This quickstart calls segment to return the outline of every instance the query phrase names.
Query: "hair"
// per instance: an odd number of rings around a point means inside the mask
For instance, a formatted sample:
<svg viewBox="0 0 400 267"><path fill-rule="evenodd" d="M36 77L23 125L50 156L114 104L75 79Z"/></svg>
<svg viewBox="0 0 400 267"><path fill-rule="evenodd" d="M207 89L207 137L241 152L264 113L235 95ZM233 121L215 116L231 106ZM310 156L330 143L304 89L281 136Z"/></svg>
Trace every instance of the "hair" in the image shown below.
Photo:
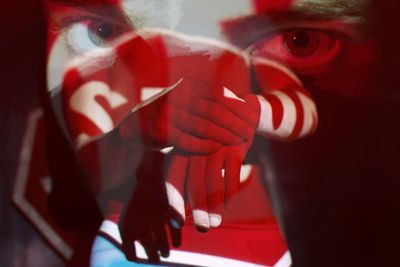
<svg viewBox="0 0 400 267"><path fill-rule="evenodd" d="M370 0L316 0L298 0L292 9L300 11L307 16L311 16L320 17L325 19L336 18L346 19L350 20L354 22L363 22L367 20L371 11L370 4Z"/></svg>

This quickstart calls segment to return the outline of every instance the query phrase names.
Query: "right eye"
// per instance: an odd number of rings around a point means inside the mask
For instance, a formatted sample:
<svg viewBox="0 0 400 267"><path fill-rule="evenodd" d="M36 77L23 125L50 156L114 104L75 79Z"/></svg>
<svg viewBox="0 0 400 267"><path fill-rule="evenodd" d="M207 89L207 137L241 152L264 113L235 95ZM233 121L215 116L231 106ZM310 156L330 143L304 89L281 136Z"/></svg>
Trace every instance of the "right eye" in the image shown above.
<svg viewBox="0 0 400 267"><path fill-rule="evenodd" d="M67 35L67 39L68 45L73 51L75 53L80 55L93 50L97 50L102 49L106 50L110 48L110 42L114 40L123 33L123 29L119 26L103 20L97 19L93 19L91 20L86 20L78 22L73 24L68 31Z"/></svg>
<svg viewBox="0 0 400 267"><path fill-rule="evenodd" d="M270 38L265 38L257 42L251 46L250 51L252 55L265 58L271 58L281 62L293 69L299 72L318 72L323 70L331 64L340 54L345 43L346 39L339 33L316 28L291 28L283 30Z"/></svg>

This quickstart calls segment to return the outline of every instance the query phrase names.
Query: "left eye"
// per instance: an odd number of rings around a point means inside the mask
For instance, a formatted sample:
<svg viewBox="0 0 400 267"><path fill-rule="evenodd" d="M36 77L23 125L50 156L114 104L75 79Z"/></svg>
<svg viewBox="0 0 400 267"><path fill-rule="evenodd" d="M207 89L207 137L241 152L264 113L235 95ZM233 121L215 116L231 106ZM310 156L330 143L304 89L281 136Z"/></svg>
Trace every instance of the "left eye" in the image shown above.
<svg viewBox="0 0 400 267"><path fill-rule="evenodd" d="M337 36L331 33L320 30L306 29L287 29L269 38L266 38L254 44L250 49L250 53L255 56L274 59L280 61L292 68L301 71L305 71L309 72L314 70L318 70L334 61L334 59L338 56L343 44L341 39Z"/></svg>
<svg viewBox="0 0 400 267"><path fill-rule="evenodd" d="M122 29L119 27L108 22L100 20L87 20L85 21L79 22L72 25L69 30L67 36L67 41L69 45L75 53L80 54L96 49L105 49L109 48L109 43L117 37L122 33Z"/></svg>

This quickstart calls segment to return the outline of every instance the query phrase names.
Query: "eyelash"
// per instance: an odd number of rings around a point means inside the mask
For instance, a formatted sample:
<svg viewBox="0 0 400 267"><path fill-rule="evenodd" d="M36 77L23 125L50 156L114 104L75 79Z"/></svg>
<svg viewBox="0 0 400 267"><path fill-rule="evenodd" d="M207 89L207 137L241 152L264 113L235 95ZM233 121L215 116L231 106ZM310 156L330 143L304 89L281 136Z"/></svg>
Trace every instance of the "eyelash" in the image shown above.
<svg viewBox="0 0 400 267"><path fill-rule="evenodd" d="M282 34L286 33L286 32L302 30L307 31L315 31L319 32L324 33L332 37L341 41L346 41L350 39L350 38L347 34L333 30L325 28L305 27L299 27L293 26L295 27L287 27L278 29L275 31L265 33L261 36L260 36L255 39L249 44L247 46L244 50L248 52L249 52L253 49L256 44L262 41L265 41L270 40L275 37Z"/></svg>
<svg viewBox="0 0 400 267"><path fill-rule="evenodd" d="M132 28L120 22L113 21L108 19L106 19L91 15L72 15L64 18L56 25L56 34L64 36L65 47L72 53L73 53L75 57L80 57L85 56L73 46L68 40L68 36L69 32L72 28L78 24L82 24L85 23L87 27L91 23L96 21L108 23L114 26L119 29L119 33L123 33L129 30L132 30ZM89 28L88 31L89 33Z"/></svg>

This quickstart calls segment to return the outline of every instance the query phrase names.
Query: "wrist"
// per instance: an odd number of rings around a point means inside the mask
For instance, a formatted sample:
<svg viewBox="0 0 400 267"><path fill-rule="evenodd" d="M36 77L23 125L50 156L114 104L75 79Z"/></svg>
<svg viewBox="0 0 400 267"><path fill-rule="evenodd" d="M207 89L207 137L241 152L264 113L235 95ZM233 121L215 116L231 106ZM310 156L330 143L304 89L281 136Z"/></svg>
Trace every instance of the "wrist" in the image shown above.
<svg viewBox="0 0 400 267"><path fill-rule="evenodd" d="M257 95L257 98L260 104L260 119L257 129L257 133L273 139L284 141L288 141L306 136L312 134L316 129L318 122L318 117L315 103L312 98L300 91L292 92L276 91L266 95Z"/></svg>
<svg viewBox="0 0 400 267"><path fill-rule="evenodd" d="M289 139L292 133L295 126L296 118L296 108L294 104L287 95L281 92L274 92L266 97L262 95L257 95L257 98L260 104L260 118L259 123L257 129L257 133L273 139L284 140Z"/></svg>

